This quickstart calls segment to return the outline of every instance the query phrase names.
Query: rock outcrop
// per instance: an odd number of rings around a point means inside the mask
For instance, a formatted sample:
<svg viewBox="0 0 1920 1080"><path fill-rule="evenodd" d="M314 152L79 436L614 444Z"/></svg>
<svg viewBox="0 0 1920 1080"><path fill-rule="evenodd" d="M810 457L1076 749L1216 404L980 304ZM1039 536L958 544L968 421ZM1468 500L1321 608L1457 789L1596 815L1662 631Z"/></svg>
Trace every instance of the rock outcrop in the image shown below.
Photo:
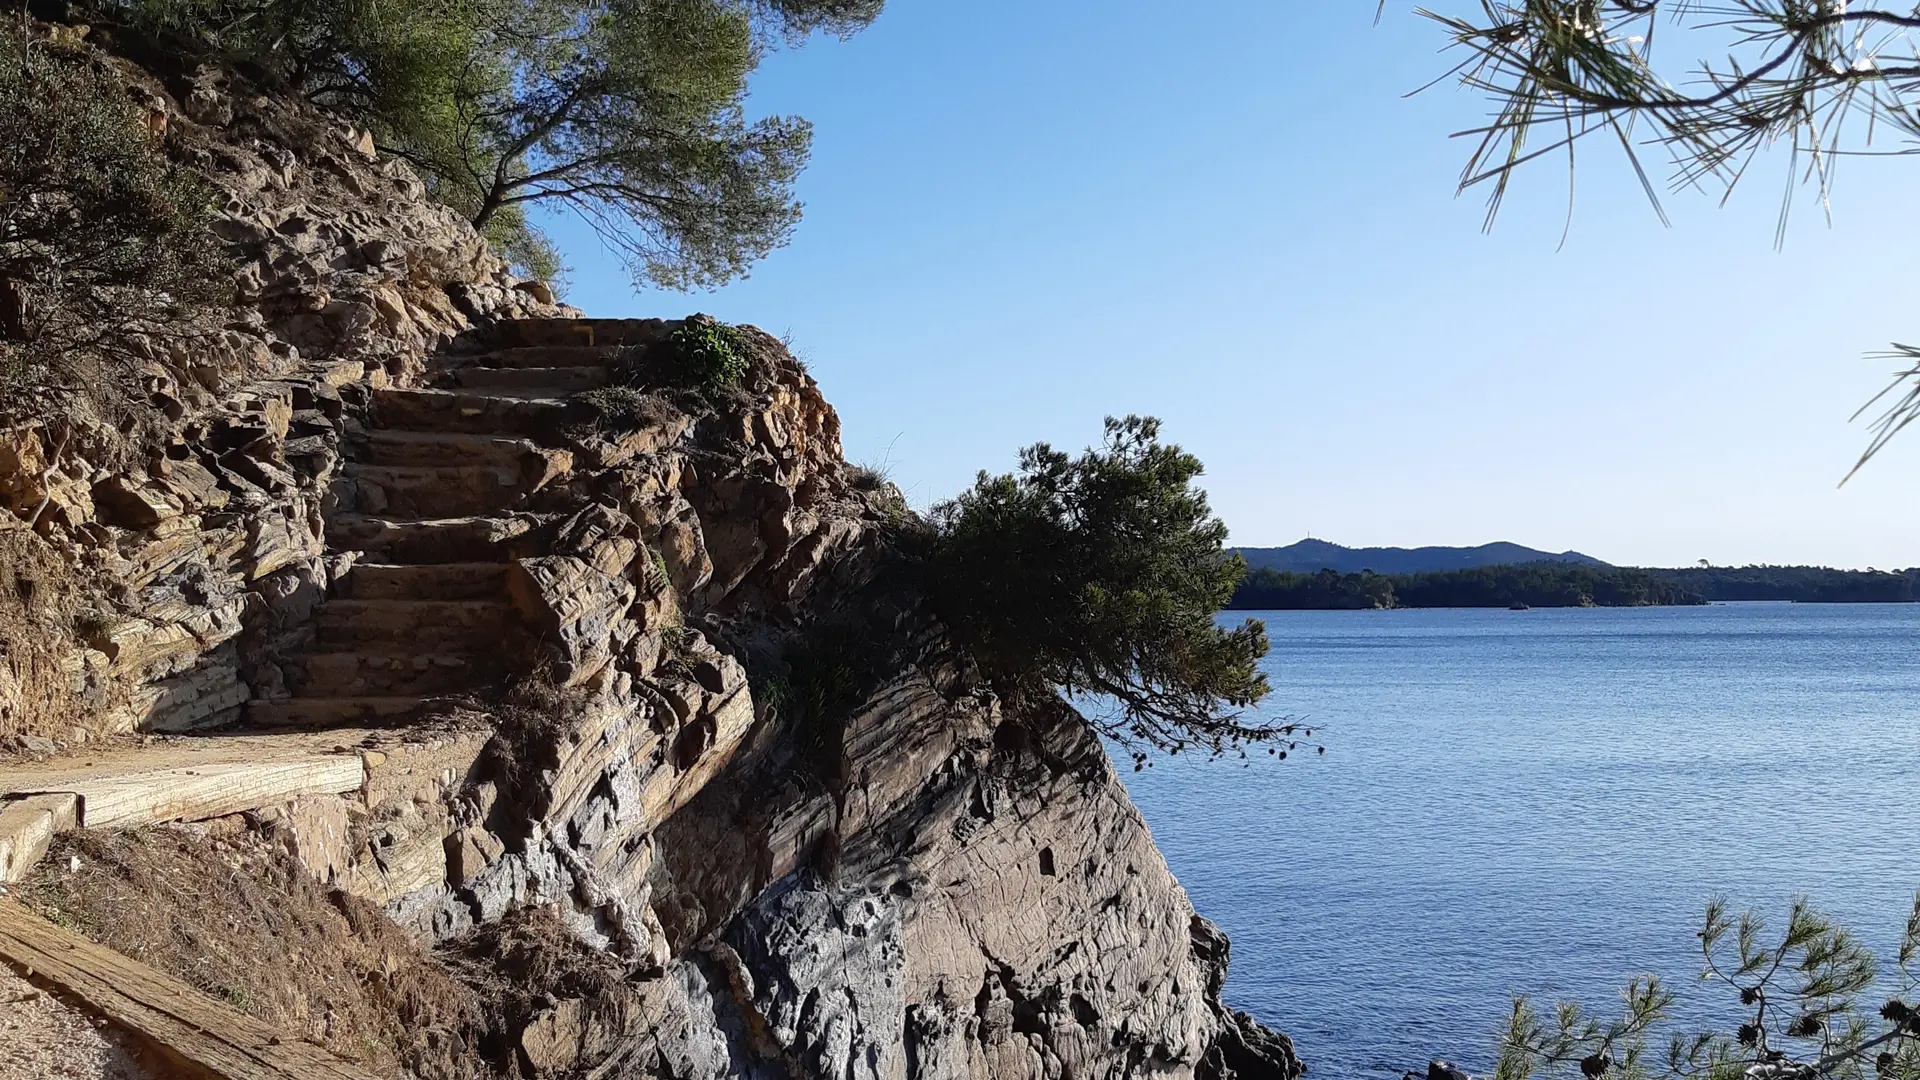
<svg viewBox="0 0 1920 1080"><path fill-rule="evenodd" d="M80 705L80 728L30 732L67 741L134 731L185 731L232 722L248 697L247 639L300 621L322 577L324 501L341 457L338 425L346 410L382 387L413 382L424 359L479 319L561 313L543 287L518 282L459 215L426 199L423 185L402 160L375 160L362 133L300 104L268 95L227 73L208 68L157 75L101 51L93 59L116 70L173 158L208 175L221 196L212 227L233 254L233 306L207 312L166 340L135 340L152 415L143 441L128 447L112 426L83 412L28 418L0 431L0 499L9 520L38 534L84 577L105 587L60 678ZM37 687L21 653L9 651L0 682L0 732L28 730Z"/></svg>
<svg viewBox="0 0 1920 1080"><path fill-rule="evenodd" d="M431 203L402 163L374 159L357 132L203 70L160 80L129 67L129 91L164 119L170 148L210 173L228 195L217 227L240 259L234 306L198 347L152 356L153 401L171 426L149 455L124 467L88 457L103 441L73 421L42 420L0 434L0 493L16 524L107 588L64 670L96 720L62 740L144 733L388 732L365 742L362 790L255 808L247 823L284 843L321 882L374 902L423 940L453 946L527 908L552 909L578 939L619 962L617 986L537 1002L498 1050L501 1068L532 1076L812 1077L1287 1077L1302 1071L1288 1041L1222 1004L1226 938L1193 911L1089 728L1063 703L1013 714L977 682L903 577L895 537L913 526L898 495L843 463L836 416L807 372L767 334L738 330L747 372L734 384L698 385L675 370L674 321L579 319L509 273L460 219ZM8 707L28 732L32 701L20 695Z"/></svg>

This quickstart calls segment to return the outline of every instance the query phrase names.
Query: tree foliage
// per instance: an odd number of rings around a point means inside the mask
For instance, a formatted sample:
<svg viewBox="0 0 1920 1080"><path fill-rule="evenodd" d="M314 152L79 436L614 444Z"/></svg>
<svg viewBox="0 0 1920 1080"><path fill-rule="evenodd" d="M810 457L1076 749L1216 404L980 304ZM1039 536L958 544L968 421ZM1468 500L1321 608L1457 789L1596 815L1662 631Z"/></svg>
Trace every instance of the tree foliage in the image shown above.
<svg viewBox="0 0 1920 1080"><path fill-rule="evenodd" d="M1896 571L1848 570L1802 566L1707 567L1654 571L1657 575L1681 587L1697 591L1709 600L1732 601L1764 600L1815 603L1904 603L1920 599L1920 567Z"/></svg>
<svg viewBox="0 0 1920 1080"><path fill-rule="evenodd" d="M1840 160L1857 154L1910 153L1920 132L1920 52L1912 35L1920 29L1920 4L1874 0L1471 0L1454 13L1429 12L1464 56L1450 74L1491 99L1493 120L1461 133L1476 140L1459 182L1461 190L1486 186L1490 226L1518 168L1544 157L1563 157L1571 174L1577 147L1594 135L1623 149L1655 210L1665 220L1656 183L1640 154L1650 148L1667 157L1672 188L1730 192L1770 148L1786 148L1787 183L1776 238L1783 238L1797 183L1812 182L1824 207ZM1920 414L1920 347L1896 344L1883 356L1902 365L1885 392L1862 407L1858 417L1881 405L1856 471ZM1680 68L1656 62L1656 42L1667 56L1677 33L1690 56L1721 51L1725 61Z"/></svg>
<svg viewBox="0 0 1920 1080"><path fill-rule="evenodd" d="M0 399L9 413L44 408L78 393L96 405L108 406L137 392L139 358L129 351L134 333L156 338L180 331L175 322L185 311L231 297L231 278L208 227L213 192L203 179L170 164L124 87L77 50L71 53L20 28L0 46L0 142L9 149L0 158Z"/></svg>
<svg viewBox="0 0 1920 1080"><path fill-rule="evenodd" d="M1635 979L1624 989L1619 1012L1602 1016L1565 1001L1544 1019L1530 999L1516 998L1502 1033L1495 1080L1530 1080L1535 1077L1703 1077L1707 1080L1811 1080L1816 1077L1909 1079L1920 1076L1920 1018L1906 1002L1920 987L1920 898L1916 899L1897 953L1898 995L1875 1009L1867 996L1880 983L1875 958L1852 933L1818 914L1803 900L1792 904L1785 927L1771 937L1764 921L1751 911L1733 917L1722 899L1709 904L1699 937L1703 956L1702 979L1731 992L1746 1019L1735 1030L1668 1034L1661 1050L1650 1045L1670 1015L1676 996L1654 976Z"/></svg>
<svg viewBox="0 0 1920 1080"><path fill-rule="evenodd" d="M1194 482L1203 470L1197 458L1159 440L1159 423L1148 417L1106 421L1104 447L1073 456L1042 443L1023 450L1018 475L979 475L972 489L932 512L937 536L930 560L932 593L941 616L1004 695L1016 699L1057 690L1111 701L1113 711L1095 721L1104 733L1135 749L1199 749L1215 754L1291 735L1290 725L1250 721L1241 712L1264 698L1268 688L1256 665L1268 648L1263 626L1253 619L1227 630L1214 622L1244 572L1244 562L1223 548L1227 533Z"/></svg>
<svg viewBox="0 0 1920 1080"><path fill-rule="evenodd" d="M672 288L708 287L725 282L786 241L801 212L792 187L810 151L811 127L795 116L749 119L744 108L748 79L775 40L798 41L815 32L850 35L878 16L883 0L418 0L105 0L141 24L170 28L269 73L315 101L363 119L385 148L419 168L435 196L465 214L524 269L551 272L556 256L531 223L528 210L540 204L573 211L627 260L637 279Z"/></svg>
<svg viewBox="0 0 1920 1080"><path fill-rule="evenodd" d="M1523 604L1533 607L1604 607L1704 604L1709 597L1677 581L1667 571L1546 563L1528 563L1409 574L1340 573L1330 570L1307 574L1268 570L1254 570L1236 591L1229 607L1242 610L1499 607Z"/></svg>
<svg viewBox="0 0 1920 1080"><path fill-rule="evenodd" d="M1526 563L1411 574L1341 573L1329 569L1310 574L1264 569L1252 570L1234 592L1231 610L1328 610L1443 607L1505 607L1519 602L1533 607L1695 605L1716 601L1789 601L1807 603L1905 603L1920 599L1920 568L1895 571L1849 570L1802 566L1704 567L1680 569L1653 569Z"/></svg>
<svg viewBox="0 0 1920 1080"><path fill-rule="evenodd" d="M1454 70L1463 84L1489 95L1496 111L1492 122L1471 132L1479 139L1462 176L1462 187L1491 184L1489 213L1495 212L1516 167L1545 155L1563 154L1571 162L1575 144L1594 134L1618 143L1632 160L1656 206L1659 200L1637 149L1652 145L1668 156L1674 187L1735 186L1765 149L1786 146L1790 176L1805 174L1825 196L1840 156L1885 147L1887 137L1920 137L1920 118L1910 105L1920 80L1910 32L1920 28L1920 5L1862 0L1721 0L1478 0L1464 16L1422 12L1439 22L1466 57ZM1688 46L1726 50L1727 59L1680 73L1655 63L1655 45L1682 31Z"/></svg>

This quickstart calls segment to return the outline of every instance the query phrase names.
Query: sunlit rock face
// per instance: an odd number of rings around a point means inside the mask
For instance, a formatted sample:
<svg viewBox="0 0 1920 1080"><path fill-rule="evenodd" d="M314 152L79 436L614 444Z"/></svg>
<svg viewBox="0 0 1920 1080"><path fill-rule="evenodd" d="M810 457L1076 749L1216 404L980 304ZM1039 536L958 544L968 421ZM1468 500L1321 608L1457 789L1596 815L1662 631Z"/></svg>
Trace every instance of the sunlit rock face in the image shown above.
<svg viewBox="0 0 1920 1080"><path fill-rule="evenodd" d="M95 718L84 734L320 730L367 749L363 790L259 811L252 823L283 839L317 878L372 901L425 942L449 943L529 907L547 908L628 973L613 990L543 1003L502 1050L525 1075L908 1078L1293 1077L1301 1071L1288 1042L1220 1004L1228 947L1176 883L1094 736L1064 704L1015 716L994 699L925 611L902 552L917 525L895 489L856 474L842 459L838 418L807 371L771 336L741 328L745 373L724 388L650 382L681 321L579 319L541 286L516 281L462 218L431 203L404 163L379 157L361 132L208 71L159 77L126 68L129 90L163 121L169 152L209 173L223 193L216 229L235 255L234 300L194 343L149 351L152 403L168 420L150 453L109 459L105 434L72 417L0 431L0 515L102 583L103 609L62 670ZM32 708L20 677L0 666L0 720Z"/></svg>

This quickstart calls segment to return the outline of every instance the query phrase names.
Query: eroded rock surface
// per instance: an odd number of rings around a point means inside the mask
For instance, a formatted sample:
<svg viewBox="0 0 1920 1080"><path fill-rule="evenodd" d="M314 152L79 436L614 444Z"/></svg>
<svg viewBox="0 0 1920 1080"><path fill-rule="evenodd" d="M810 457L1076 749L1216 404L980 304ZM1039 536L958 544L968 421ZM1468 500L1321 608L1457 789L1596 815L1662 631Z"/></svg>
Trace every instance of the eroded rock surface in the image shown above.
<svg viewBox="0 0 1920 1080"><path fill-rule="evenodd" d="M360 133L206 71L159 79L129 69L128 82L166 116L170 149L209 170L226 194L219 229L236 253L235 303L198 347L153 357L154 400L173 426L151 458L119 466L79 424L48 421L0 433L0 500L15 522L110 587L65 672L98 721L73 739L134 732L386 729L359 793L258 809L248 824L279 840L320 881L372 901L424 941L453 946L527 908L552 909L577 939L618 960L618 986L539 1002L498 1053L523 1075L902 1078L1295 1077L1291 1043L1222 1004L1226 939L1195 914L1094 737L1065 704L1012 716L974 680L902 575L894 535L911 524L897 491L861 479L841 459L838 419L807 372L771 336L743 329L749 369L736 385L693 387L671 375L673 321L579 319L513 278L458 216L430 204L404 164L372 157Z"/></svg>
<svg viewBox="0 0 1920 1080"><path fill-rule="evenodd" d="M0 429L0 504L88 578L108 586L63 676L84 707L82 727L30 732L67 741L135 731L190 731L233 722L253 691L277 678L254 667L298 633L336 570L323 560L330 488L340 477L343 439L354 429L354 415L381 387L414 382L425 359L480 320L561 313L543 288L523 287L458 214L431 202L406 163L367 154L363 133L299 103L274 97L230 74L209 69L153 73L102 51L94 60L116 71L173 158L207 174L221 195L213 227L234 259L232 306L203 312L169 342L134 340L152 410L150 438L125 446L110 423L77 410ZM25 730L21 701L34 696L16 657L3 657L0 719Z"/></svg>

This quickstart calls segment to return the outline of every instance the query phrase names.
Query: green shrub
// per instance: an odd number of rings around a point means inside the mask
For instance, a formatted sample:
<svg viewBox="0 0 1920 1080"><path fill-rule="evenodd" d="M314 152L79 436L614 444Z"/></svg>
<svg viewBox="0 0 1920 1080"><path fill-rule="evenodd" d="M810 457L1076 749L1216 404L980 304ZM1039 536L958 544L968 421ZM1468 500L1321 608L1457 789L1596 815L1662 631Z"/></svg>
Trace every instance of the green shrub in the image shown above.
<svg viewBox="0 0 1920 1080"><path fill-rule="evenodd" d="M657 547L648 551L648 560L649 579L647 583L648 588L654 591L664 591L673 588L672 575L662 552Z"/></svg>
<svg viewBox="0 0 1920 1080"><path fill-rule="evenodd" d="M696 315L663 340L629 346L612 366L612 385L581 394L578 399L596 411L602 429L635 430L669 422L676 406L694 410L713 407L716 395L737 387L751 365L746 342L738 329Z"/></svg>
<svg viewBox="0 0 1920 1080"><path fill-rule="evenodd" d="M748 369L748 358L738 330L723 323L696 318L674 331L670 339L676 361L686 380L697 386L729 386L738 383Z"/></svg>
<svg viewBox="0 0 1920 1080"><path fill-rule="evenodd" d="M20 31L0 45L0 161L0 398L9 412L43 409L79 393L110 414L141 395L138 362L130 335L161 337L179 333L178 320L194 308L231 301L231 272L209 227L213 190L203 178L170 164L123 85L93 65L84 51L55 48Z"/></svg>
<svg viewBox="0 0 1920 1080"><path fill-rule="evenodd" d="M972 490L934 509L935 536L928 562L935 609L1003 695L1015 701L1043 693L1088 694L1111 703L1110 711L1093 719L1100 732L1132 748L1139 764L1145 747L1175 752L1195 747L1217 754L1290 735L1290 725L1248 721L1240 713L1268 693L1256 663L1268 651L1264 627L1253 619L1229 631L1214 622L1245 571L1241 559L1223 549L1227 533L1194 483L1202 469L1198 459L1158 440L1158 422L1149 417L1106 421L1106 446L1073 458L1042 443L1023 450L1019 476L980 474Z"/></svg>

